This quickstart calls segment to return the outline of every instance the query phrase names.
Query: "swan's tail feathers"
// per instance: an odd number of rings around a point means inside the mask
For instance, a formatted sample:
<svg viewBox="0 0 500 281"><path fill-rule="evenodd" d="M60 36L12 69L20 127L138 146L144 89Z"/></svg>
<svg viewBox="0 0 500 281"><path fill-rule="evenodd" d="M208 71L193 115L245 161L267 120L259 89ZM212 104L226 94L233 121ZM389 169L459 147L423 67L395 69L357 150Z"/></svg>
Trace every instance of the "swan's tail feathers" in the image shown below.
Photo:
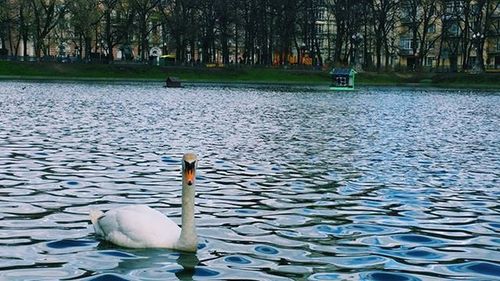
<svg viewBox="0 0 500 281"><path fill-rule="evenodd" d="M104 216L104 213L102 211L98 210L91 210L89 215L95 231L96 235L101 237L103 236L103 232L100 225L99 224L99 219Z"/></svg>
<svg viewBox="0 0 500 281"><path fill-rule="evenodd" d="M102 211L98 210L91 210L89 215L90 217L90 219L93 225L97 225L98 223L99 218L100 218L105 214Z"/></svg>

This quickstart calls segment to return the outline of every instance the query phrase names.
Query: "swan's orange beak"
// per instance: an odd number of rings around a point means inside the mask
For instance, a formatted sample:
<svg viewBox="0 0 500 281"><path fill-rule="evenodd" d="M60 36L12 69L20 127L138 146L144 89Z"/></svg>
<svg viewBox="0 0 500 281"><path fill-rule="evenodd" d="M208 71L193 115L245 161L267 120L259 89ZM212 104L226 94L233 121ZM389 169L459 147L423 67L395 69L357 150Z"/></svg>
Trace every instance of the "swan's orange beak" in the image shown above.
<svg viewBox="0 0 500 281"><path fill-rule="evenodd" d="M186 181L189 186L193 185L195 178L195 176L194 169L192 170L187 170L185 171L185 175Z"/></svg>
<svg viewBox="0 0 500 281"><path fill-rule="evenodd" d="M186 183L190 186L194 184L195 179L195 175L196 161L192 162L190 162L184 161L184 176Z"/></svg>

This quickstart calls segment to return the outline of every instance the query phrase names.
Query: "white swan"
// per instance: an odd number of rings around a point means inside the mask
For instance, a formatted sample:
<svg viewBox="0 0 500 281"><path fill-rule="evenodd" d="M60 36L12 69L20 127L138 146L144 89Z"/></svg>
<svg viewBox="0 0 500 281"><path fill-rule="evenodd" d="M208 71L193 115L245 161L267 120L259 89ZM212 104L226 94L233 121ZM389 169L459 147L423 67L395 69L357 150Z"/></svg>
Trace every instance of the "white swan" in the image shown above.
<svg viewBox="0 0 500 281"><path fill-rule="evenodd" d="M134 205L121 207L110 210L106 213L96 210L90 211L90 218L96 233L101 238L119 246L134 248L163 248L174 249L189 252L196 252L197 248L197 236L194 219L195 177L197 162L196 154L188 153L183 156L182 167L182 229L170 219L161 213L144 205Z"/></svg>

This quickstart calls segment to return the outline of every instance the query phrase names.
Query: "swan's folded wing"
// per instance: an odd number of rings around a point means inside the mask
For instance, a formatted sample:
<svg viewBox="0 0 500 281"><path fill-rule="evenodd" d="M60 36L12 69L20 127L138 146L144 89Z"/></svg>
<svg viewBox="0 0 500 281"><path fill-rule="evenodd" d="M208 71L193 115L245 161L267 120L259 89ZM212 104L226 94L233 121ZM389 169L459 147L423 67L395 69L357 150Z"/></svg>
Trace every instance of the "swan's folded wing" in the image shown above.
<svg viewBox="0 0 500 281"><path fill-rule="evenodd" d="M104 238L109 241L120 246L136 248L153 247L165 247L170 248L176 243L180 235L180 229L175 223L159 212L143 205L136 205L132 206L128 206L115 209L108 212L97 221L104 234Z"/></svg>

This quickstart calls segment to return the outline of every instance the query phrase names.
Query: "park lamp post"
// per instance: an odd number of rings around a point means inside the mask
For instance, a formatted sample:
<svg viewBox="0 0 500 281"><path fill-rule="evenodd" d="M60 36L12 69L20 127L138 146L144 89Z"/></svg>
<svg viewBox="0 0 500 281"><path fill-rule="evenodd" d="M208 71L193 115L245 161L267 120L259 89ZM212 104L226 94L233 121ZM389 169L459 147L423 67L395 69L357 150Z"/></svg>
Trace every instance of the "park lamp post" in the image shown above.
<svg viewBox="0 0 500 281"><path fill-rule="evenodd" d="M101 39L101 52L100 50L101 58L103 53L107 48L107 45L106 45L104 40Z"/></svg>
<svg viewBox="0 0 500 281"><path fill-rule="evenodd" d="M258 46L256 46L256 62L255 60L254 64L260 64L261 60L261 56L260 58L261 54L260 47Z"/></svg>
<svg viewBox="0 0 500 281"><path fill-rule="evenodd" d="M65 47L63 42L61 41L58 47L59 48L59 52L58 55L61 60L61 62L64 56Z"/></svg>
<svg viewBox="0 0 500 281"><path fill-rule="evenodd" d="M361 42L363 38L363 36L360 32L356 33L351 36L353 47L353 60L352 64L357 72L361 72L362 71L362 67L359 55L358 53L359 45Z"/></svg>
<svg viewBox="0 0 500 281"><path fill-rule="evenodd" d="M97 47L97 48L96 52L97 50L99 54L99 63L102 63L102 57L103 41L101 40L96 43Z"/></svg>
<svg viewBox="0 0 500 281"><path fill-rule="evenodd" d="M300 52L299 59L298 63L301 65L302 64L304 64L304 59L305 55L306 45L304 42L302 42L300 48Z"/></svg>
<svg viewBox="0 0 500 281"><path fill-rule="evenodd" d="M162 49L162 55L166 55L167 53L167 43L165 42L163 42Z"/></svg>
<svg viewBox="0 0 500 281"><path fill-rule="evenodd" d="M113 51L111 50L107 50L108 48L107 44L102 38L101 41L101 49L100 53L101 59L101 64L102 62L102 56L105 51L106 53L104 57L109 64L108 58L109 60L109 56L108 56L110 51Z"/></svg>
<svg viewBox="0 0 500 281"><path fill-rule="evenodd" d="M197 64L202 62L203 60L202 56L203 52L202 43L199 39L196 44L197 44L197 57L196 62Z"/></svg>
<svg viewBox="0 0 500 281"><path fill-rule="evenodd" d="M474 45L475 43L476 54L476 58L472 71L472 73L481 73L482 71L483 70L481 65L480 64L480 56L482 56L482 53L480 53L480 45L483 39L484 39L484 35L479 32L477 32L472 34L472 41Z"/></svg>
<svg viewBox="0 0 500 281"><path fill-rule="evenodd" d="M228 40L228 51L229 63L233 64L235 60L236 61L235 57L237 56L235 54L233 58L233 44L232 40Z"/></svg>

